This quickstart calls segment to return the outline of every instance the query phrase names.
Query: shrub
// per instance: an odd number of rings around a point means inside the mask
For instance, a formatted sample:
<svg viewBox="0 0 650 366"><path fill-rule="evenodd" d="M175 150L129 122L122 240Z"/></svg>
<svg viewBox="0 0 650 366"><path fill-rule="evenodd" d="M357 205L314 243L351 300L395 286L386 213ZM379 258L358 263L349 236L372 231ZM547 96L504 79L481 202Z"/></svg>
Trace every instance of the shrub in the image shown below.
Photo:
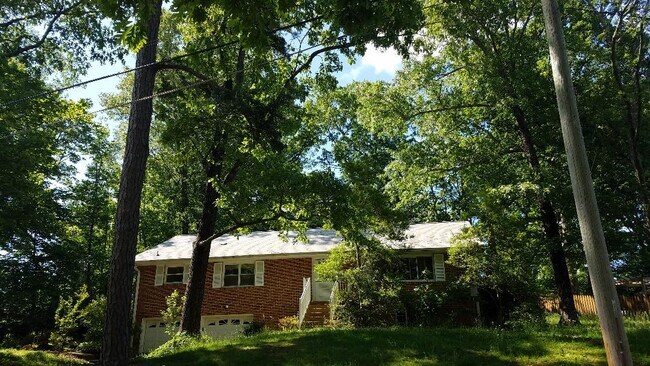
<svg viewBox="0 0 650 366"><path fill-rule="evenodd" d="M382 326L394 324L398 314L404 312L404 307L400 295L403 285L399 275L402 264L395 251L375 241L369 240L361 244L354 245L347 243L338 247L332 251L330 257L315 269L324 279L345 283L345 289L339 292L337 300L335 316L338 321L356 326Z"/></svg>
<svg viewBox="0 0 650 366"><path fill-rule="evenodd" d="M442 306L447 299L447 291L434 288L431 284L426 283L417 286L411 291L404 291L403 296L408 315L408 325L428 326L437 325L442 321L443 314L441 314L441 310Z"/></svg>
<svg viewBox="0 0 650 366"><path fill-rule="evenodd" d="M79 343L77 350L82 352L95 353L99 353L101 346L103 332L104 318L106 303L106 297L100 297L91 301L82 312L81 322L86 331L83 337L83 342Z"/></svg>
<svg viewBox="0 0 650 366"><path fill-rule="evenodd" d="M283 317L278 320L278 324L281 330L295 330L299 329L299 320L297 316L289 316L287 317Z"/></svg>
<svg viewBox="0 0 650 366"><path fill-rule="evenodd" d="M17 348L20 346L20 342L11 334L5 334L3 338L0 342L0 349L7 348Z"/></svg>
<svg viewBox="0 0 650 366"><path fill-rule="evenodd" d="M166 326L165 333L172 337L177 333L180 327L178 323L180 320L182 313L182 307L185 300L185 296L181 296L177 290L174 290L170 295L166 297L166 309L161 312L163 322L165 322Z"/></svg>
<svg viewBox="0 0 650 366"><path fill-rule="evenodd" d="M60 302L55 314L55 326L49 337L49 344L54 348L58 350L74 350L86 352L99 352L103 329L104 311L106 302L104 296L91 300L85 286L71 297L67 298L61 298Z"/></svg>
<svg viewBox="0 0 650 366"><path fill-rule="evenodd" d="M261 322L253 322L245 327L244 327L243 331L243 335L246 336L250 336L261 333L263 332L265 328L265 324Z"/></svg>
<svg viewBox="0 0 650 366"><path fill-rule="evenodd" d="M78 341L83 337L82 320L82 309L89 295L85 286L71 297L67 298L61 298L55 313L55 326L49 338L51 346L58 350L65 350L74 349Z"/></svg>

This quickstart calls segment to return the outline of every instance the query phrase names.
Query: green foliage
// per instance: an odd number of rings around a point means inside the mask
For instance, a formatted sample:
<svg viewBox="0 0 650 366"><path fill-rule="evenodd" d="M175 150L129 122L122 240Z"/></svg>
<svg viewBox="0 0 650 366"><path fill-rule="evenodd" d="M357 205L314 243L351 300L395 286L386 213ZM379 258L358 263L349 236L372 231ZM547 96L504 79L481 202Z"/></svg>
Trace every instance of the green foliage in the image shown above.
<svg viewBox="0 0 650 366"><path fill-rule="evenodd" d="M69 350L76 346L75 340L79 338L78 333L81 327L82 310L89 296L85 286L72 297L66 298L61 298L59 305L55 314L55 328L50 337L50 343L55 349L62 350Z"/></svg>
<svg viewBox="0 0 650 366"><path fill-rule="evenodd" d="M441 312L443 304L448 300L447 289L442 290L430 284L421 284L414 287L411 293L404 293L405 298L406 308L412 310L407 312L409 325L428 326L434 326L443 323L451 322L451 315L447 312L443 313Z"/></svg>
<svg viewBox="0 0 650 366"><path fill-rule="evenodd" d="M279 326L281 330L286 331L293 330L297 330L300 328L298 316L288 316L286 317L280 318L278 321L278 326Z"/></svg>
<svg viewBox="0 0 650 366"><path fill-rule="evenodd" d="M403 313L404 309L401 296L403 284L398 274L401 264L394 251L377 242L369 241L367 243L356 245L344 243L331 251L330 257L317 267L316 272L324 279L341 283L345 290L339 291L336 307L336 317L343 322L358 326L382 326L395 324L397 313Z"/></svg>
<svg viewBox="0 0 650 366"><path fill-rule="evenodd" d="M85 331L82 342L78 343L77 350L81 352L92 353L98 354L100 351L104 325L104 320L106 304L106 299L104 296L91 300L83 311L83 315L81 321L82 326Z"/></svg>
<svg viewBox="0 0 650 366"><path fill-rule="evenodd" d="M172 337L180 330L179 322L182 314L183 304L185 301L185 296L180 294L178 290L174 290L170 295L165 298L166 304L166 308L161 311L162 320L166 323L165 333Z"/></svg>
<svg viewBox="0 0 650 366"><path fill-rule="evenodd" d="M105 301L104 297L90 300L88 292L84 286L72 296L67 298L62 297L60 301L54 317L55 326L50 336L50 344L54 349L61 350L75 350L87 352L99 352L103 328Z"/></svg>

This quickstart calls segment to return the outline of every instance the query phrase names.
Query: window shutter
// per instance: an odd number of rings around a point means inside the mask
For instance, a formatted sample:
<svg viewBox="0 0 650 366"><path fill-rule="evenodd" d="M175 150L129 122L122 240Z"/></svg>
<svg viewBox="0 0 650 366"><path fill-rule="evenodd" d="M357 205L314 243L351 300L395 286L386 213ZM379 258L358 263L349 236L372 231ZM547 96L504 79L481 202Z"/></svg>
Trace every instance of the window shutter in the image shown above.
<svg viewBox="0 0 650 366"><path fill-rule="evenodd" d="M222 286L222 281L223 263L219 262L218 263L214 263L213 270L213 274L212 287L215 288L221 288Z"/></svg>
<svg viewBox="0 0 650 366"><path fill-rule="evenodd" d="M264 261L256 261L255 264L255 286L263 286L264 284Z"/></svg>
<svg viewBox="0 0 650 366"><path fill-rule="evenodd" d="M434 254L434 259L435 277L435 281L445 281L445 274L444 255L442 254Z"/></svg>
<svg viewBox="0 0 650 366"><path fill-rule="evenodd" d="M155 284L153 285L157 286L161 286L162 285L164 281L165 271L165 266L161 265L157 265L156 267Z"/></svg>
<svg viewBox="0 0 650 366"><path fill-rule="evenodd" d="M185 265L183 268L183 284L187 284L189 280L189 265Z"/></svg>

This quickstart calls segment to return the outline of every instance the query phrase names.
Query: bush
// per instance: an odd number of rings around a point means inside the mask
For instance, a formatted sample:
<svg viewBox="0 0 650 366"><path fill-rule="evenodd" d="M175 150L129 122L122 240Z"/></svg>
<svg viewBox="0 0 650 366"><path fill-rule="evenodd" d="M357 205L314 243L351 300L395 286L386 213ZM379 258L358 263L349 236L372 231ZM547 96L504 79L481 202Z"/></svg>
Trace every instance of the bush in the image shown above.
<svg viewBox="0 0 650 366"><path fill-rule="evenodd" d="M9 334L5 334L3 338L0 342L0 349L7 348L17 348L20 346L20 342L13 335Z"/></svg>
<svg viewBox="0 0 650 366"><path fill-rule="evenodd" d="M285 331L288 330L295 330L299 329L299 320L297 316L287 316L289 317L284 317L279 319L278 322L280 329Z"/></svg>
<svg viewBox="0 0 650 366"><path fill-rule="evenodd" d="M185 296L181 296L178 290L174 290L170 295L166 297L166 309L161 312L163 322L165 322L166 326L165 333L172 337L177 333L180 327L178 323L180 320L182 313L182 308L185 301Z"/></svg>
<svg viewBox="0 0 650 366"><path fill-rule="evenodd" d="M417 286L411 291L404 291L403 297L408 316L408 325L428 326L439 325L445 315L440 312L448 296L446 291L434 288L431 284L426 283Z"/></svg>
<svg viewBox="0 0 650 366"><path fill-rule="evenodd" d="M86 330L86 331L83 337L83 342L79 343L77 350L82 352L93 353L99 353L101 346L103 332L104 318L106 303L106 297L99 297L99 298L92 300L84 310L83 310L81 319L82 325Z"/></svg>
<svg viewBox="0 0 650 366"><path fill-rule="evenodd" d="M252 323L244 327L243 331L243 335L248 337L253 335L258 334L263 332L265 328L265 324L261 322L252 322Z"/></svg>
<svg viewBox="0 0 650 366"><path fill-rule="evenodd" d="M354 245L347 243L336 248L332 251L330 257L315 269L323 278L345 284L345 289L338 293L335 316L338 321L356 326L382 326L395 324L397 315L404 312L404 306L400 295L403 285L399 275L402 264L395 251L375 241L369 240L362 244Z"/></svg>
<svg viewBox="0 0 650 366"><path fill-rule="evenodd" d="M91 300L85 286L71 297L67 298L61 298L55 314L55 327L49 337L49 343L54 349L61 350L74 350L86 352L99 352L103 330L104 310L106 302L104 297Z"/></svg>

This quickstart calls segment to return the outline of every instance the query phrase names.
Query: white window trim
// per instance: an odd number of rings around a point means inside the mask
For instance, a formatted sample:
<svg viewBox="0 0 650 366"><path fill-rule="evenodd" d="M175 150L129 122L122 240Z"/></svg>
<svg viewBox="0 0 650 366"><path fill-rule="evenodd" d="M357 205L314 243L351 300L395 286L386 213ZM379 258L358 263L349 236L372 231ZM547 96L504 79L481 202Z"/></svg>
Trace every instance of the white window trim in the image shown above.
<svg viewBox="0 0 650 366"><path fill-rule="evenodd" d="M400 259L416 258L421 257L432 257L432 270L433 274L432 278L428 279L403 279L402 282L409 283L423 283L442 282L446 281L446 266L444 265L445 257L444 253L435 253L431 254L411 254L400 256ZM436 269L436 256L440 256L441 254L443 259L442 264L442 276L438 277ZM438 278L443 278L439 280Z"/></svg>
<svg viewBox="0 0 650 366"><path fill-rule="evenodd" d="M187 266L179 265L168 265L170 266L165 266L164 279L164 284L184 284L186 283L186 279L188 275L188 271ZM183 268L183 270L180 283L175 281L173 282L166 281L169 274L169 268L179 268L179 267ZM172 274L175 275L179 275L177 274Z"/></svg>
<svg viewBox="0 0 650 366"><path fill-rule="evenodd" d="M222 284L222 288L240 288L255 287L255 262L250 263L248 262L244 262L240 263L224 263L223 265ZM241 265L253 265L253 285L241 285ZM233 266L238 265L237 285L233 285L229 286L225 284L226 280L226 276L225 272L227 266Z"/></svg>

